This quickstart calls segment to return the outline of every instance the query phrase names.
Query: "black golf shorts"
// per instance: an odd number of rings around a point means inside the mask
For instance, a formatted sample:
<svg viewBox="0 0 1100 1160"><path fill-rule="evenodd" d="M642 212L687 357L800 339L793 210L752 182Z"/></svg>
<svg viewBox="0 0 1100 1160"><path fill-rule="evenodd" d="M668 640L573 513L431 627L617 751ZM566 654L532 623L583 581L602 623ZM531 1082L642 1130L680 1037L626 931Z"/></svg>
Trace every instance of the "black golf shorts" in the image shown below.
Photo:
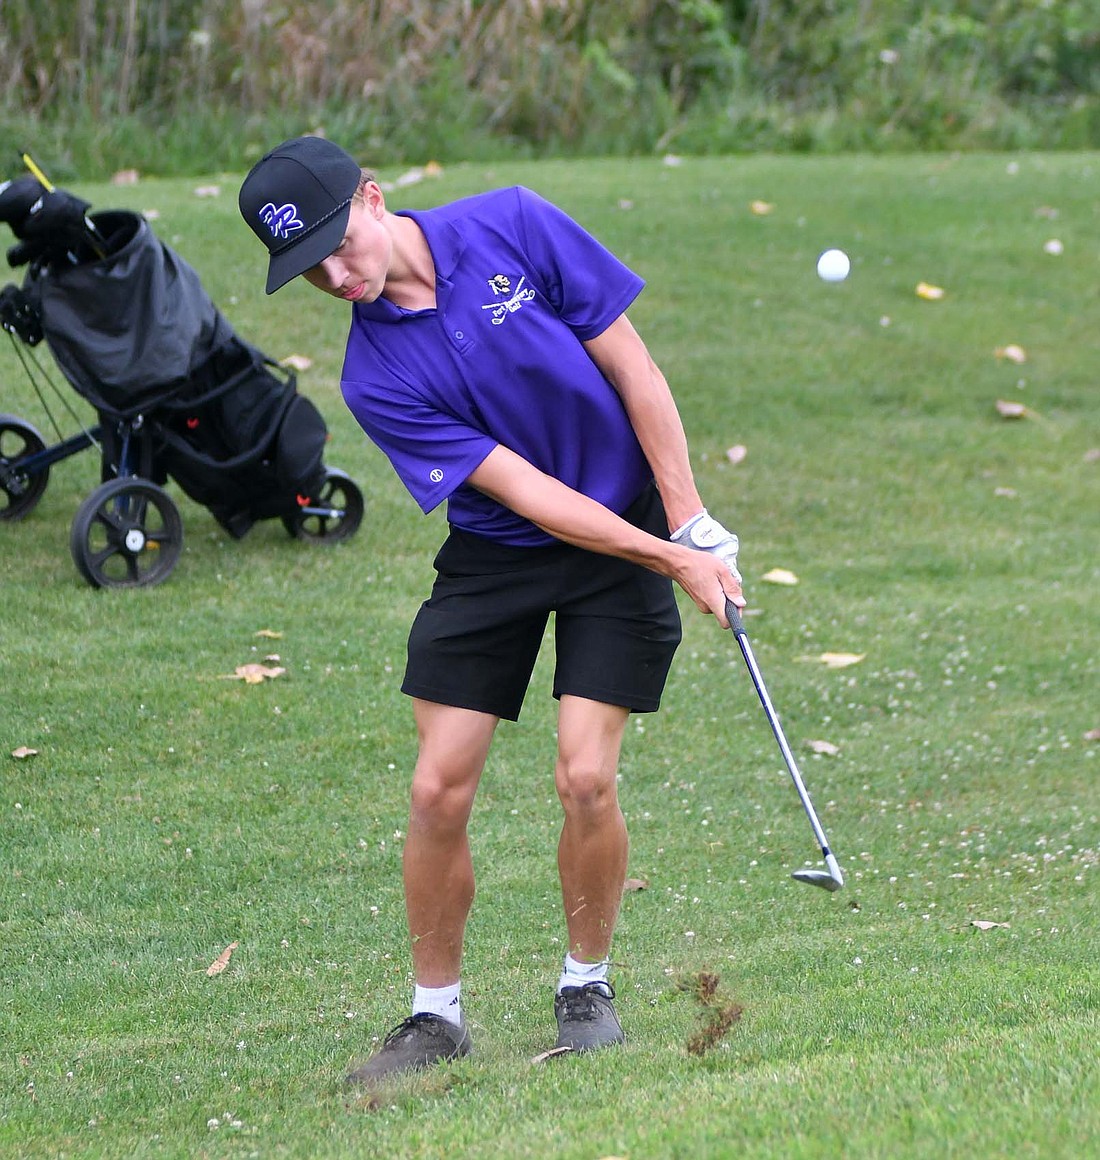
<svg viewBox="0 0 1100 1160"><path fill-rule="evenodd" d="M503 545L453 528L434 560L437 576L430 598L420 607L410 633L403 693L427 701L480 711L510 720L517 720L550 615L553 611L556 659L553 696L573 695L642 712L657 710L671 662L681 637L680 619L671 581L635 563L562 544L532 549ZM657 489L652 484L622 517L661 538L668 538L667 524Z"/></svg>

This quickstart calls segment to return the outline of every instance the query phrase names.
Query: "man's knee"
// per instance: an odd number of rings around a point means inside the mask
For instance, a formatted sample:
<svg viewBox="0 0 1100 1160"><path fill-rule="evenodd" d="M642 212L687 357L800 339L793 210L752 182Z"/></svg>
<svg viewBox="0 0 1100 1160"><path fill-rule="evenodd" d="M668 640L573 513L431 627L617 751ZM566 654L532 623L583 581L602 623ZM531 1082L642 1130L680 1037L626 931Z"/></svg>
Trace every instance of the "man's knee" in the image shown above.
<svg viewBox="0 0 1100 1160"><path fill-rule="evenodd" d="M559 757L556 772L556 784L559 797L566 809L584 813L596 813L617 805L617 788L616 763L593 755L579 755L572 758Z"/></svg>
<svg viewBox="0 0 1100 1160"><path fill-rule="evenodd" d="M418 700L414 700L420 746L412 781L411 800L412 820L438 828L463 828L468 818L496 725L496 718L484 714Z"/></svg>
<svg viewBox="0 0 1100 1160"><path fill-rule="evenodd" d="M622 737L628 715L626 709L574 697L563 697L559 713L559 741L555 778L559 796L567 811L595 813L617 807L617 773Z"/></svg>
<svg viewBox="0 0 1100 1160"><path fill-rule="evenodd" d="M459 776L432 768L418 767L414 775L411 792L411 812L414 819L433 828L452 829L464 827L471 811L478 780L477 771Z"/></svg>

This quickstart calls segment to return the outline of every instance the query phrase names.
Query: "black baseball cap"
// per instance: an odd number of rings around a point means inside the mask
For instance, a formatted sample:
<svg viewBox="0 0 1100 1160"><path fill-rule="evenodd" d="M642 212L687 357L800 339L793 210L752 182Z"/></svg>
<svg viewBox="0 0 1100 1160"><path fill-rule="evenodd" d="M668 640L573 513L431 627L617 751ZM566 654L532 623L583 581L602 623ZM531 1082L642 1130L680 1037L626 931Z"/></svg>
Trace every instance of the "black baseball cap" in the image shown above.
<svg viewBox="0 0 1100 1160"><path fill-rule="evenodd" d="M271 253L265 292L270 294L329 256L342 241L350 212L350 204L361 177L361 168L348 153L328 140L312 135L287 140L265 155L249 172L239 192L239 208L245 220Z"/></svg>

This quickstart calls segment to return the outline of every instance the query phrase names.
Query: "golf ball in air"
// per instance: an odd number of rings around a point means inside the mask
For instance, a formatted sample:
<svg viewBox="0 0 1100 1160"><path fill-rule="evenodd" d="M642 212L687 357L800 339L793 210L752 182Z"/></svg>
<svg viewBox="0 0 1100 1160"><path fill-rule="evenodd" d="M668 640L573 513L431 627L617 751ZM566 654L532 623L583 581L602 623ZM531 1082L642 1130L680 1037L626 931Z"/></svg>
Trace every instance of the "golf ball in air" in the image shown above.
<svg viewBox="0 0 1100 1160"><path fill-rule="evenodd" d="M844 251L837 249L829 249L821 254L817 263L817 272L820 278L827 282L841 282L848 276L850 269L850 260Z"/></svg>

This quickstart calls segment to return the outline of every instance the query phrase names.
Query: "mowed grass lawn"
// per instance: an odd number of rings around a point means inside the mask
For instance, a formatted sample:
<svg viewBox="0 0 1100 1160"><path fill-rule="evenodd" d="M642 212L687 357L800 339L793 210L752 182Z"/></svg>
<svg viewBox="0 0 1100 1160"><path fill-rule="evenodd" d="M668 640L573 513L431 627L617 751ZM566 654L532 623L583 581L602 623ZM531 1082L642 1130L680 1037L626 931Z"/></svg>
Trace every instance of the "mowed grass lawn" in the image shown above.
<svg viewBox="0 0 1100 1160"><path fill-rule="evenodd" d="M301 285L264 298L262 253L235 210L239 174L76 190L100 208L155 210L154 229L189 261L240 334L273 356L312 359L299 381L331 427L326 461L353 474L369 498L362 532L346 544L310 549L269 521L236 543L180 492L186 548L172 579L151 591L92 591L68 556L69 522L100 476L94 451L56 465L40 505L23 521L0 526L4 619L0 705L0 1149L5 1156L352 1157L1082 1157L1100 1137L1097 1055L1100 855L1097 666L1100 224L1095 154L604 161L459 167L390 192L391 207L419 206L518 181L561 203L650 282L631 314L679 397L702 492L712 512L741 533L750 639L848 883L833 895L791 881L790 870L819 863L812 836L733 640L684 601L685 637L660 714L631 721L622 764L621 797L632 835L630 874L648 885L625 896L614 976L629 1042L619 1053L532 1062L553 1040L551 992L564 948L555 869L554 726L549 653L541 660L521 723L500 728L472 821L479 890L469 929L464 998L477 1046L475 1056L368 1101L343 1088L342 1076L407 1010L410 986L399 868L415 736L399 684L407 626L429 587L443 516L423 518L343 409L338 390L346 311ZM13 352L3 344L1 405L56 437ZM829 245L847 249L854 265L847 283L821 284L814 260ZM688 1044L716 1011L738 1003L742 1017L699 1055ZM286 674L256 686L223 677L271 654ZM711 1007L694 997L706 975L719 978ZM997 401L1024 405L1023 417L1003 418ZM938 301L917 296L922 281L945 291ZM768 582L775 568L795 574L797 585ZM206 970L233 943L225 971ZM862 658L832 668L826 653Z"/></svg>

